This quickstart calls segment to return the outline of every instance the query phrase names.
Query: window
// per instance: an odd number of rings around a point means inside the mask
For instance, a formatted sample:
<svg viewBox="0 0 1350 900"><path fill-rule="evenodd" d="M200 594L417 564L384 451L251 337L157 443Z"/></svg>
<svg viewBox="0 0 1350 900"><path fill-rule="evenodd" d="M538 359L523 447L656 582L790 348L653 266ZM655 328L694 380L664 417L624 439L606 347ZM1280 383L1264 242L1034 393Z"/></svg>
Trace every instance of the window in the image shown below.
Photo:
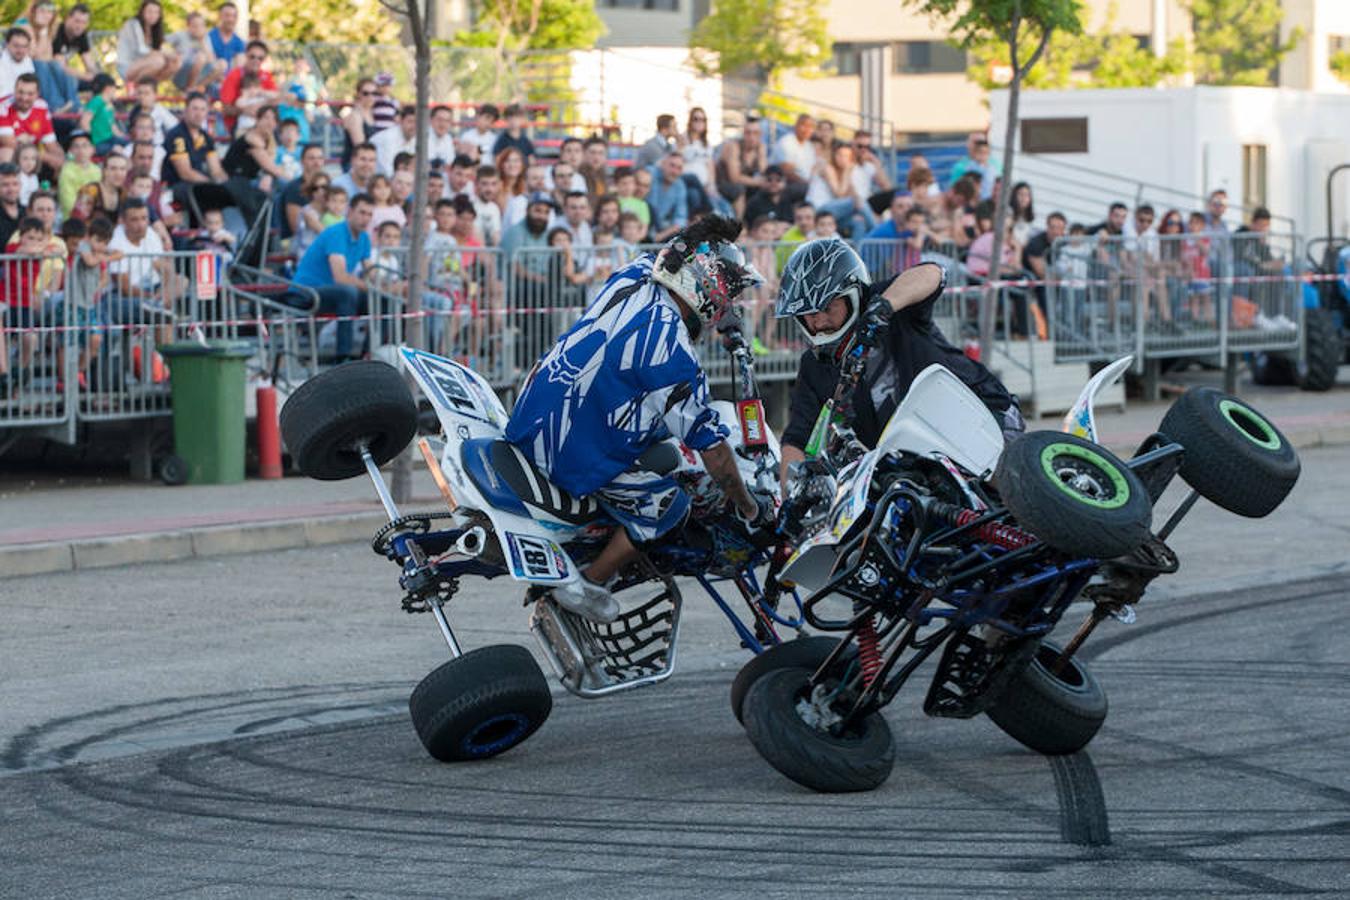
<svg viewBox="0 0 1350 900"><path fill-rule="evenodd" d="M966 54L964 50L939 41L907 41L894 44L894 73L902 74L965 73L967 66Z"/></svg>
<svg viewBox="0 0 1350 900"><path fill-rule="evenodd" d="M1247 207L1265 206L1267 202L1267 147L1263 145L1242 145L1243 205Z"/></svg>
<svg viewBox="0 0 1350 900"><path fill-rule="evenodd" d="M1038 118L1021 120L1021 151L1029 153L1079 153L1088 151L1088 123L1086 117L1081 118Z"/></svg>
<svg viewBox="0 0 1350 900"><path fill-rule="evenodd" d="M608 8L671 11L678 11L680 6L680 0L601 0L601 5Z"/></svg>
<svg viewBox="0 0 1350 900"><path fill-rule="evenodd" d="M1350 36L1344 35L1331 35L1328 40L1329 42L1329 56L1333 57L1340 53L1350 50Z"/></svg>
<svg viewBox="0 0 1350 900"><path fill-rule="evenodd" d="M833 46L833 64L836 74L842 76L855 76L860 74L861 66L861 48L856 44L841 42L836 42Z"/></svg>

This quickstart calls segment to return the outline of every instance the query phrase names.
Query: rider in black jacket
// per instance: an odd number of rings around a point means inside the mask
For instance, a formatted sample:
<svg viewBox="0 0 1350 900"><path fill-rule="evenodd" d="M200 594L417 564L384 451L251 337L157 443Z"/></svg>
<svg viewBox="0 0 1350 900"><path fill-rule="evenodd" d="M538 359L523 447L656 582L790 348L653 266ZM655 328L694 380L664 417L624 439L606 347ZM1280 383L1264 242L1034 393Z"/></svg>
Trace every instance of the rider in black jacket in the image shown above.
<svg viewBox="0 0 1350 900"><path fill-rule="evenodd" d="M1009 438L1026 428L1016 399L986 367L968 357L946 339L933 320L933 306L946 288L946 272L937 263L922 263L881 283L871 284L865 265L852 248L838 238L808 242L796 250L784 268L775 316L796 318L811 346L803 355L792 392L789 424L781 439L784 474L791 463L805 459L804 449L822 405L833 396L840 374L840 361L861 325L872 324L881 334L877 351L870 354L853 400L853 429L864 446L874 447L888 420L916 378L926 367L937 362L952 371L982 399Z"/></svg>

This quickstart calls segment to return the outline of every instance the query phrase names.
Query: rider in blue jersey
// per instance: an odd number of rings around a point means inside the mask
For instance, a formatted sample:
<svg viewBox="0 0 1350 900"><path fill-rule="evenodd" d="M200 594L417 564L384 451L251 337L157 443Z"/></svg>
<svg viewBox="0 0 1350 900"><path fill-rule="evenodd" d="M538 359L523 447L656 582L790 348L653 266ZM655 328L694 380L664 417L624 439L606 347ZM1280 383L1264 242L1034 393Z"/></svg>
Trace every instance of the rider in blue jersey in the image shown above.
<svg viewBox="0 0 1350 900"><path fill-rule="evenodd" d="M742 290L763 280L734 242L741 228L737 221L709 216L678 233L656 256L643 255L613 274L579 320L534 367L514 408L505 438L533 458L553 483L578 496L592 495L621 526L578 583L553 590L560 605L596 620L613 621L620 608L605 584L646 545L678 528L689 511L689 498L670 477L642 469L637 460L657 442L674 437L701 454L703 463L729 496L741 517L754 528L767 524L773 513L772 499L755 496L745 487L725 439L728 433L711 406L707 382L691 343L701 330L724 316Z"/></svg>

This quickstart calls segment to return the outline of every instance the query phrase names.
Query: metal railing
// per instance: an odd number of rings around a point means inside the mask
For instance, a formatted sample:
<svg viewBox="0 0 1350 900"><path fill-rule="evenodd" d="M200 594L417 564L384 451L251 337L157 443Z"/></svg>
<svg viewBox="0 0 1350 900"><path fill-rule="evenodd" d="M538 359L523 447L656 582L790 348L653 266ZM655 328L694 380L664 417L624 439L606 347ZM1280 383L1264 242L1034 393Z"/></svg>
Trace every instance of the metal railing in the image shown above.
<svg viewBox="0 0 1350 900"><path fill-rule="evenodd" d="M0 429L40 426L73 442L78 422L158 416L169 413L171 368L156 349L169 340L224 338L252 343L256 351L247 364L249 378L269 381L286 393L336 359L338 329L351 328L353 351L393 360L392 347L414 338L413 319L422 323L416 344L474 367L499 389L508 393L593 301L610 273L653 245L612 244L595 247L529 247L508 258L498 247L437 246L415 257L427 269L419 313L409 312L407 248L380 248L370 269L360 309L344 317L325 307L320 294L269 271L233 264L204 284L201 255L193 252L127 256L98 271L77 258L0 256L0 303L7 304L0 345ZM1038 365L1103 361L1133 352L1140 361L1175 356L1222 357L1255 350L1296 351L1302 338L1300 239L1292 234L1185 235L1146 239L1071 237L1054 243L1045 281L1022 280L1005 274L996 287L997 312L993 367L1019 370L1035 392ZM805 344L793 322L773 317L779 276L795 242L747 242L744 248L767 282L741 295L740 304L762 383L794 380ZM876 281L920 261L937 261L948 267L948 290L933 309L934 322L958 347L977 336L983 282L969 273L955 244L930 244L916 250L903 241L862 240L856 246ZM729 361L712 333L696 344L711 383L730 381Z"/></svg>
<svg viewBox="0 0 1350 900"><path fill-rule="evenodd" d="M1139 238L1078 236L1059 239L1051 250L1050 281L1044 287L1044 306L1057 362L1100 361L1133 352L1138 360L1180 356L1224 356L1233 352L1294 350L1298 347L1302 314L1300 239L1294 235L1245 232L1236 234L1200 233Z"/></svg>

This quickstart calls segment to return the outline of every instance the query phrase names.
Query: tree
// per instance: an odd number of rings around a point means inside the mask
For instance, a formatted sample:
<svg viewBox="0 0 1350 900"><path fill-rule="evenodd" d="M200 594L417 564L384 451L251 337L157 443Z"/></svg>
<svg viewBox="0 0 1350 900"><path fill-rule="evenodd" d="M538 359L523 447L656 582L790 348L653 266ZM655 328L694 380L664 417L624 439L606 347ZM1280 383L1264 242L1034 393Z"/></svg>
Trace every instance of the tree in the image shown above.
<svg viewBox="0 0 1350 900"><path fill-rule="evenodd" d="M993 245L991 254L990 281L995 281L1000 270L1014 162L1021 86L1025 77L1041 58L1055 32L1078 34L1082 29L1082 10L1079 0L901 0L905 5L924 11L934 18L951 21L951 33L956 42L967 49L995 39L1007 48L1007 58L1011 73L1001 183L996 198ZM983 359L991 359L995 321L995 291L991 286L982 294L979 312L980 340Z"/></svg>
<svg viewBox="0 0 1350 900"><path fill-rule="evenodd" d="M266 39L308 42L399 44L401 27L398 21L378 0L268 0L250 0L250 16L263 23L263 33Z"/></svg>
<svg viewBox="0 0 1350 900"><path fill-rule="evenodd" d="M414 53L414 71L416 119L416 132L414 150L414 191L406 270L407 278L405 309L409 316L406 322L406 342L415 347L422 346L423 323L420 317L425 269L424 249L426 232L427 184L429 168L427 153L429 122L430 39L427 31L424 4L436 0L379 0L387 8L406 19ZM412 496L412 451L411 446L400 455L394 467L391 489L396 502L407 502Z"/></svg>
<svg viewBox="0 0 1350 900"><path fill-rule="evenodd" d="M774 84L782 71L823 65L831 59L832 47L823 10L824 4L814 0L718 0L712 12L697 25L690 37L691 56L697 69L704 74L730 75L748 70L757 82Z"/></svg>
<svg viewBox="0 0 1350 900"><path fill-rule="evenodd" d="M499 92L507 82L508 70L518 53L528 50L567 50L591 47L605 32L605 26L595 11L594 0L479 0L474 5L474 25L471 30L458 32L453 43L459 46L493 49L497 73L495 81Z"/></svg>
<svg viewBox="0 0 1350 900"><path fill-rule="evenodd" d="M1023 87L1049 90L1079 88L1116 88L1149 87L1187 71L1188 55L1184 38L1178 38L1169 43L1165 55L1159 56L1141 45L1133 35L1117 27L1118 4L1110 3L1101 28L1093 32L1087 30L1089 14L1085 8L1080 14L1081 32L1056 31L1052 36L1041 59L1026 73ZM1007 80L996 75L1009 69L1007 46L995 36L971 48L972 64L968 73L971 79L986 89L1005 86ZM1032 37L1023 37L1023 51L1028 54L1034 49Z"/></svg>
<svg viewBox="0 0 1350 900"><path fill-rule="evenodd" d="M1192 15L1194 70L1197 83L1213 85L1270 85L1281 60L1302 40L1302 29L1294 29L1286 42L1279 41L1279 28L1283 15L1279 0L1186 0L1185 7Z"/></svg>

